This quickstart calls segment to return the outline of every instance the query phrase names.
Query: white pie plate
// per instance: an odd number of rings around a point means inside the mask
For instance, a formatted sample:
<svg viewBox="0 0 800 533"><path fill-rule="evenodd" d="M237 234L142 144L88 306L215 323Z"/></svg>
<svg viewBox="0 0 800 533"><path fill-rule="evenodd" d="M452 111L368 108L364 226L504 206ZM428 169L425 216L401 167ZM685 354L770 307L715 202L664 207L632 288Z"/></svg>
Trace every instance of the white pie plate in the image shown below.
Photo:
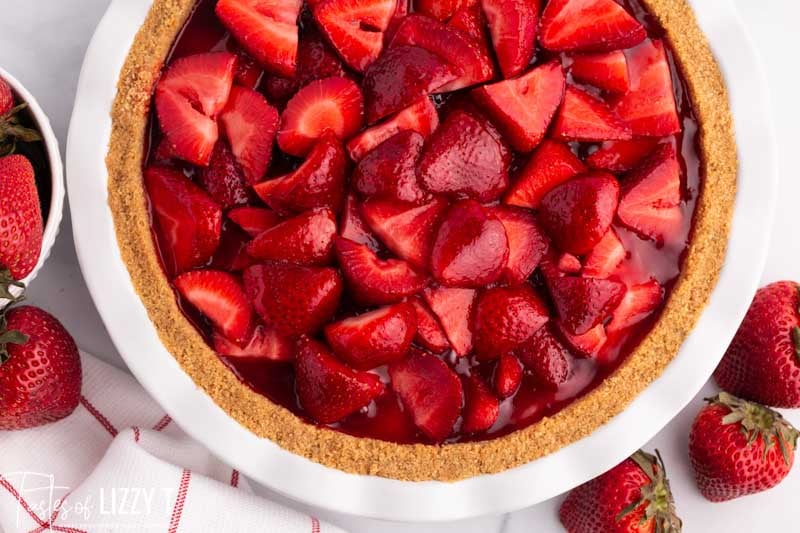
<svg viewBox="0 0 800 533"><path fill-rule="evenodd" d="M114 0L101 22L85 57L68 139L67 161L68 187L76 247L86 282L113 341L135 376L186 432L207 446L212 452L253 479L292 499L339 512L398 521L443 521L511 511L531 505L560 494L614 466L657 433L690 401L710 376L736 330L757 287L765 260L777 186L775 143L769 115L765 79L741 20L730 0L696 0L692 2L726 76L734 112L741 163L733 227L724 269L710 302L695 329L663 375L644 391L624 412L586 438L534 462L498 474L481 476L453 483L429 482L406 482L340 472L289 453L268 440L256 437L226 415L183 371L161 343L134 289L119 253L107 199L105 157L111 127L110 112L119 71L152 0Z"/></svg>

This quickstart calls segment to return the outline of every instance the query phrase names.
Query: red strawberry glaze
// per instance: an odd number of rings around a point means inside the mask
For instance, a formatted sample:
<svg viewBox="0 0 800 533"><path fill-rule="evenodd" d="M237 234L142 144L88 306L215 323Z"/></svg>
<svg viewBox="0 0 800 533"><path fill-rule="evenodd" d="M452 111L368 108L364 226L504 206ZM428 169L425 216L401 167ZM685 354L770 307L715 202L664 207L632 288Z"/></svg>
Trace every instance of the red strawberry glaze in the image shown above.
<svg viewBox="0 0 800 533"><path fill-rule="evenodd" d="M645 282L653 278L661 284L668 296L679 274L692 229L692 220L701 185L697 122L689 100L685 81L678 70L671 50L665 46L672 75L677 108L684 131L659 142L674 142L681 169L681 226L662 243L644 240L615 220L612 226L628 253L614 274L629 286ZM596 357L586 359L573 349L569 358L571 376L556 391L541 387L529 370L525 370L520 387L516 393L501 402L497 420L488 430L475 433L462 432L462 418L458 419L451 434L444 442L475 441L492 439L531 425L546 416L551 416L594 388L616 369L650 331L661 311L662 307L632 328L611 335ZM389 386L386 391L359 411L327 427L353 435L402 443L431 442L414 424L410 413ZM194 12L176 41L167 62L192 54L226 50L244 57L248 67L246 79L260 92L268 94L267 81L270 75L261 73L258 66L246 55L214 15L215 0L199 0ZM301 407L295 388L295 372L292 362L277 362L264 359L220 356L227 366L248 386L311 423L315 423ZM477 374L491 388L497 361L478 361L474 355L460 357L448 350L441 357L457 375ZM238 244L222 246L208 265L230 264L234 259L240 271L248 265L246 254L227 257L242 248L248 237L226 218L223 227L223 242L227 236ZM159 148L162 136L156 121L151 114L150 141L146 147L145 166L158 163L182 170L191 178L197 172L195 167L164 155ZM473 87L432 97L442 121L452 109L474 109L468 96ZM664 33L639 0L618 0L644 26L650 38L662 38ZM303 161L282 153L276 145L267 175L273 177L290 172ZM213 346L211 323L176 294L180 306L188 318ZM336 316L331 320L338 320L367 310L353 302L345 293ZM534 56L536 66L556 58L569 65L567 54L555 54L542 49L537 44ZM602 144L573 142L567 146L583 160ZM513 152L509 173L513 181L530 155ZM529 282L547 299L546 279L541 269L537 269ZM600 97L600 90L575 81L566 69L568 83ZM305 25L313 24L304 7L300 17L300 39ZM386 384L390 381L386 365L373 370ZM344 68L344 72L360 86L362 81L360 74ZM281 112L286 102L267 97L268 101ZM253 197L249 205L264 207ZM392 257L381 249L379 258ZM551 319L556 320L552 305L551 310ZM618 175L622 184L625 175Z"/></svg>

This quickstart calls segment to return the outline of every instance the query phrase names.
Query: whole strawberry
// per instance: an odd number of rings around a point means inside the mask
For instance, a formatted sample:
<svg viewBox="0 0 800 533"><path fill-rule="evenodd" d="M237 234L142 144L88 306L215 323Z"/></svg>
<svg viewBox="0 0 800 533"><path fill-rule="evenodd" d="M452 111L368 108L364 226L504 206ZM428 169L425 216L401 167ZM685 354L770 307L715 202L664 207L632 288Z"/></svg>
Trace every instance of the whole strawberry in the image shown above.
<svg viewBox="0 0 800 533"><path fill-rule="evenodd" d="M6 267L15 279L21 280L31 272L38 261L42 245L43 229L43 222L33 168L27 158L21 155L11 155L0 158L0 267Z"/></svg>
<svg viewBox="0 0 800 533"><path fill-rule="evenodd" d="M800 302L800 289L796 282L784 281L770 284L758 291L741 325L714 375L716 381L722 389L737 396L775 407L800 407L800 313L798 309Z"/></svg>
<svg viewBox="0 0 800 533"><path fill-rule="evenodd" d="M640 450L606 473L572 490L562 504L559 511L560 520L569 533L611 533L634 532L676 533L681 531L682 523L675 513L674 502L662 460Z"/></svg>
<svg viewBox="0 0 800 533"><path fill-rule="evenodd" d="M708 405L701 410L694 422L689 437L689 454L698 488L706 499L716 502L724 501L766 490L778 484L786 477L793 463L798 432L776 412L766 407L740 399L723 392L708 400Z"/></svg>

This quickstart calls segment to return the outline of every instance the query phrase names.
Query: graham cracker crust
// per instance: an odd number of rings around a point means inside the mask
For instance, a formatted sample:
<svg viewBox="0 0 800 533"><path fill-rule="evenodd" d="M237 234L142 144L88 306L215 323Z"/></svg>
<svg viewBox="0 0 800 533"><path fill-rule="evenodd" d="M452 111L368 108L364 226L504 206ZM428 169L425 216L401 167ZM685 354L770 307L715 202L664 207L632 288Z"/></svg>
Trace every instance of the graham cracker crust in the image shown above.
<svg viewBox="0 0 800 533"><path fill-rule="evenodd" d="M160 266L150 228L150 219L141 173L152 90L175 37L191 12L196 0L155 0L146 20L139 31L120 74L118 92L111 111L112 129L107 158L109 204L113 215L119 247L135 287L163 343L194 382L234 419L258 436L273 441L289 451L322 464L348 472L406 480L454 480L503 471L543 457L586 436L624 410L635 397L660 376L694 326L711 293L723 263L736 191L737 159L732 119L724 80L687 0L643 0L646 6L663 27L688 85L699 125L702 188L696 209L693 239L687 249L683 270L658 322L625 362L595 389L551 417L506 436L486 441L449 444L440 446L420 444L404 445L353 436L311 425L242 384L222 362L180 311L172 290Z"/></svg>

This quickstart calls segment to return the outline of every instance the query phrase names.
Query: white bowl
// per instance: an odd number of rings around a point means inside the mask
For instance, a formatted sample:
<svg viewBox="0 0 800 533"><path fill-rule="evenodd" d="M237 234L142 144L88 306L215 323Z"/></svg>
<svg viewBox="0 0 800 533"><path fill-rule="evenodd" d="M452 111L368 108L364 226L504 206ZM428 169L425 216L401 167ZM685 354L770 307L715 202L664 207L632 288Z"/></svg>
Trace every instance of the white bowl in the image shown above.
<svg viewBox="0 0 800 533"><path fill-rule="evenodd" d="M611 468L655 435L691 400L710 376L736 330L754 294L764 265L777 185L775 144L769 117L764 77L741 22L730 0L693 0L697 16L717 55L728 82L735 117L741 167L730 243L720 280L698 324L668 368L624 412L586 438L541 459L507 471L451 483L433 482L409 482L345 473L292 454L264 439L258 438L234 421L191 381L161 343L135 291L119 253L107 197L106 147L111 127L109 111L116 92L118 74L132 42L150 6L150 0L114 0L99 26L85 58L68 143L68 182L77 252L88 286L109 333L132 372L181 427L220 458L271 489L296 500L340 512L399 521L453 520L520 509L553 497Z"/></svg>
<svg viewBox="0 0 800 533"><path fill-rule="evenodd" d="M0 77L10 85L13 92L19 101L25 102L42 137L51 170L51 194L49 211L43 214L45 222L41 252L37 263L32 272L21 281L28 285L35 278L47 259L58 234L59 229L63 214L63 207L65 192L63 174L63 166L58 143L48 118L35 98L20 82L4 69L0 68Z"/></svg>

